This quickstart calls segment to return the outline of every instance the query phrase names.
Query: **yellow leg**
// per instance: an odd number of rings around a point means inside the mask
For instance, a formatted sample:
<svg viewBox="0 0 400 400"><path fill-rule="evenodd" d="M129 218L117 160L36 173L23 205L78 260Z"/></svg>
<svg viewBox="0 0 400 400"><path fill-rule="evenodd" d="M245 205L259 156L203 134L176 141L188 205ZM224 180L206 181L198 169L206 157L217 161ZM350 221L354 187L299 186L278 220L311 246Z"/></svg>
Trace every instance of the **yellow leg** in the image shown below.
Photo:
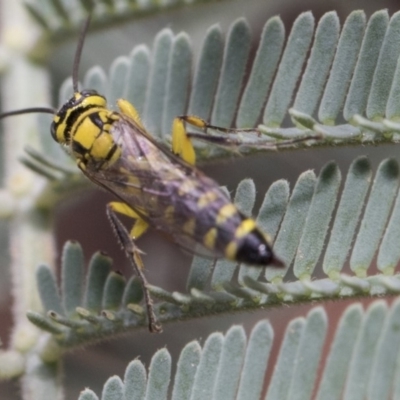
<svg viewBox="0 0 400 400"><path fill-rule="evenodd" d="M186 161L191 164L195 164L195 155L191 140L193 139L200 140L223 147L226 149L234 149L243 146L251 146L251 144L244 143L240 136L229 136L225 134L239 134L243 132L256 133L258 137L262 136L262 132L257 128L226 128L212 125L203 119L199 117L191 115L181 116L175 118L173 123L172 136L172 148L174 153L180 156ZM291 145L300 142L311 140L317 140L323 137L316 135L309 135L302 137L279 141L273 141L269 138L265 140L260 139L255 146L259 148L269 148L274 149ZM186 132L185 123L189 124L195 127L203 130L203 133ZM221 132L224 135L210 134L206 133L208 129Z"/></svg>
<svg viewBox="0 0 400 400"><path fill-rule="evenodd" d="M132 239L136 240L146 232L149 226L147 222L142 219L135 211L126 204L122 202L111 202L107 205L113 212L121 214L129 217L135 220L132 229L131 227L130 235Z"/></svg>
<svg viewBox="0 0 400 400"><path fill-rule="evenodd" d="M199 117L191 115L186 116L181 116L174 119L172 129L172 152L180 157L190 164L194 166L196 158L194 149L191 141L191 137L222 145L237 145L232 141L227 141L225 138L212 136L208 136L205 134L194 134L192 133L188 134L185 127L185 122L193 126L204 130L206 134L207 129L212 129L227 133L235 133L244 130L240 129L231 129L219 127L211 125ZM255 131L255 129L251 129L251 131Z"/></svg>
<svg viewBox="0 0 400 400"><path fill-rule="evenodd" d="M172 129L172 149L173 153L177 155L190 164L195 165L196 157L194 149L190 139L187 134L184 124L184 120L180 117L174 118Z"/></svg>
<svg viewBox="0 0 400 400"><path fill-rule="evenodd" d="M207 121L199 117L191 115L187 115L178 117L180 119L195 127L203 129L205 131L208 129L212 129L223 132L227 133L250 132L258 132L257 128L226 128L209 124Z"/></svg>
<svg viewBox="0 0 400 400"><path fill-rule="evenodd" d="M134 270L141 281L143 288L144 295L148 318L148 325L150 332L161 332L162 328L158 321L154 311L153 304L148 287L149 286L146 278L143 272L143 263L140 255L140 251L132 238L122 223L117 216L116 212L119 212L125 215L131 216L136 213L128 207L124 208L122 207L123 203L114 202L107 205L107 214L113 230L119 241Z"/></svg>
<svg viewBox="0 0 400 400"><path fill-rule="evenodd" d="M118 109L120 109L121 113L129 117L137 123L140 127L144 128L140 117L138 112L134 106L129 102L128 101L123 99L121 99L117 100Z"/></svg>

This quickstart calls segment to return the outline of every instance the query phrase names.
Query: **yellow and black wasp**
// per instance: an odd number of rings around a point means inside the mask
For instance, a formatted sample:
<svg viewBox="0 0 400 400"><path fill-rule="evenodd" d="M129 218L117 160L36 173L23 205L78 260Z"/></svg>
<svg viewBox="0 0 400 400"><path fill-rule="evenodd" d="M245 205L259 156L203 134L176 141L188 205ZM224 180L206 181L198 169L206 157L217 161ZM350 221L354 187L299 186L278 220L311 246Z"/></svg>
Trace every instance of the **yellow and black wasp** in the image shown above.
<svg viewBox="0 0 400 400"><path fill-rule="evenodd" d="M190 137L185 128L186 123L205 130L213 128L229 132L236 131L214 127L196 116L180 116L174 120L172 128L172 152L159 143L146 131L134 106L124 99L117 101L119 112L108 110L105 97L93 90L79 90L77 77L84 40L90 21L90 16L84 25L76 51L73 70L73 96L58 110L39 107L17 110L1 114L0 118L27 113L40 112L53 114L54 118L51 127L51 134L55 141L64 146L75 160L78 167L88 179L114 194L118 200L107 204L107 213L114 231L143 284L150 332L162 331L154 313L146 279L144 275L141 253L135 242L149 227L165 232L179 245L185 249L248 264L262 266L272 265L281 266L280 260L274 255L267 237L258 227L254 220L243 215L220 188L218 184L195 167L195 154ZM129 232L119 219L118 213L130 217L134 222ZM208 139L207 132L195 136L204 140ZM219 139L219 144L225 143Z"/></svg>

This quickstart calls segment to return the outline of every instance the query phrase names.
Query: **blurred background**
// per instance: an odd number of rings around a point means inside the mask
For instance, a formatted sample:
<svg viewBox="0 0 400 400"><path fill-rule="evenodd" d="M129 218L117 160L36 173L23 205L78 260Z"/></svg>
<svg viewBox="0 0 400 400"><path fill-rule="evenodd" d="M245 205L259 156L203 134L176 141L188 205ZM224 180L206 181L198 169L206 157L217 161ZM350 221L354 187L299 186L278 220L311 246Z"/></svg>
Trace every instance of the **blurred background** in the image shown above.
<svg viewBox="0 0 400 400"><path fill-rule="evenodd" d="M89 33L82 58L81 75L91 66L99 64L107 71L113 59L120 55L127 55L136 44L144 43L151 47L154 37L162 28L169 27L175 33L186 31L191 37L195 55L200 49L205 32L212 24L219 23L224 33L236 18L245 17L252 28L254 55L263 26L271 16L280 15L288 33L292 23L301 12L311 10L317 22L325 12L333 10L337 12L342 23L350 12L357 9L364 9L368 18L376 10L388 7L390 15L399 10L397 1L363 1L359 0L301 1L229 0L184 7L158 15L148 16L104 30ZM122 377L128 362L138 357L148 367L152 355L158 349L166 347L171 354L175 366L182 346L193 340L198 340L202 345L210 333L216 331L225 332L232 324L243 324L248 334L257 321L266 317L270 320L275 332L274 349L272 357L276 356L284 329L293 317L306 314L311 306L286 307L277 309L212 317L164 325L164 332L160 334L149 334L146 330L130 333L113 340L69 353L65 356L64 371L66 399L76 399L82 388L89 387L99 395L103 384L109 376L116 374ZM292 152L273 152L267 157L256 156L241 158L232 156L219 163L214 162L200 165L201 169L233 193L237 185L242 179L250 177L254 179L258 191L257 210L266 191L272 182L279 179L287 179L292 187L301 172L312 168L318 174L322 166L332 159L338 162L344 176L353 159L359 155L368 155L374 168L385 158L392 157L399 159L397 146L388 146L305 150L297 151L294 157ZM79 241L83 246L86 262L97 249L107 252L114 260L114 268L119 270L129 278L131 270L113 235L105 214L105 205L112 197L98 189L94 189L78 199L70 199L59 205L56 215L56 237L59 254L65 241L72 239ZM145 253L146 276L151 283L169 290L184 291L191 258L183 253L173 244L151 231L139 240L139 246ZM48 61L53 81L54 103L57 106L57 95L59 86L71 73L77 37L62 42L51 54ZM6 342L11 324L10 308L12 303L8 283L7 259L2 259L0 267L1 280L0 307L0 337ZM327 304L330 332L334 331L336 321L349 301ZM0 383L0 399L19 399L18 382ZM269 367L267 377L273 370Z"/></svg>

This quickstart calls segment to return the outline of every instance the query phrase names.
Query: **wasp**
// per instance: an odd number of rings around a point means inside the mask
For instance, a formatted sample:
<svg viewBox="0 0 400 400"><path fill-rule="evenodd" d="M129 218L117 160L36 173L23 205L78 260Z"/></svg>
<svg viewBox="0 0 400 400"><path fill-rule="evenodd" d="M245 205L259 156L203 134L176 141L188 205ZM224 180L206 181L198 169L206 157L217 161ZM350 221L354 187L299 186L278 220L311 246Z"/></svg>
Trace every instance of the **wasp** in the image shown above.
<svg viewBox="0 0 400 400"><path fill-rule="evenodd" d="M191 141L192 137L216 142L206 131L211 128L226 132L233 132L237 130L216 127L195 116L177 116L173 122L172 131L172 151L155 140L145 128L134 106L121 98L117 103L119 112L108 109L105 97L91 89L78 90L78 72L84 41L90 22L90 15L83 26L76 50L73 69L73 95L58 111L51 108L36 107L7 112L0 115L0 119L8 116L39 112L54 114L50 130L52 138L65 148L75 161L77 166L89 180L113 194L117 198L106 206L107 214L114 232L143 285L149 328L150 332L161 332L161 326L155 315L147 281L143 271L142 254L135 241L151 227L168 234L179 246L187 250L217 258L225 257L230 260L258 266L283 266L282 262L276 257L266 234L261 231L254 220L242 214L216 182L195 167L195 152ZM186 124L203 129L205 133L190 135L186 130ZM133 222L129 231L121 221L121 215L131 218ZM220 136L218 144L226 144Z"/></svg>

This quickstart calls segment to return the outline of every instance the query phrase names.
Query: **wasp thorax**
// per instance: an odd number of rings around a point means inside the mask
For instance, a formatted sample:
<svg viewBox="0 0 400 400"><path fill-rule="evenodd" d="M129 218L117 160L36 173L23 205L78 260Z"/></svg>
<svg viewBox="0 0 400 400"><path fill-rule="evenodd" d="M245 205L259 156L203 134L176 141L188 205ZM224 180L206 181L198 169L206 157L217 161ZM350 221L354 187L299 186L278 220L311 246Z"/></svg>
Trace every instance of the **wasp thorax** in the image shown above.
<svg viewBox="0 0 400 400"><path fill-rule="evenodd" d="M74 127L74 124L88 112L92 109L102 109L107 106L106 99L94 90L83 90L83 91L74 93L74 94L60 109L54 116L51 126L51 134L54 140L61 144L69 145L71 141L71 133Z"/></svg>

